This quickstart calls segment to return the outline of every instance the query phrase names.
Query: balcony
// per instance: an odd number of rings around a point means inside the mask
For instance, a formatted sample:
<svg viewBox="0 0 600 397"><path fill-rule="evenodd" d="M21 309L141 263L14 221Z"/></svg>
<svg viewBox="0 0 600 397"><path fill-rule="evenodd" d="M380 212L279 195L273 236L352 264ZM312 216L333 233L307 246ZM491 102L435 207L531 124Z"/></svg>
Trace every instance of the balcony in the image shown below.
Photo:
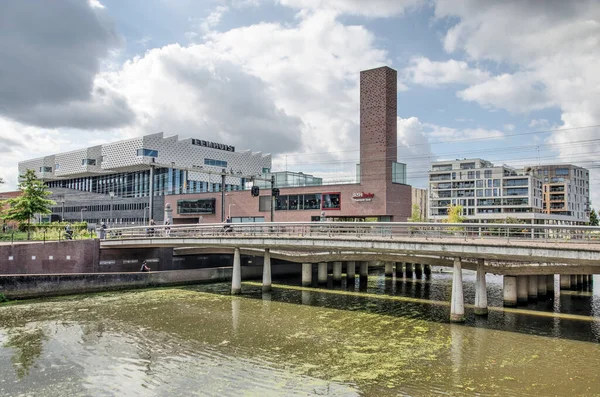
<svg viewBox="0 0 600 397"><path fill-rule="evenodd" d="M564 194L561 194L557 195L550 195L550 201L565 201L565 196Z"/></svg>
<svg viewBox="0 0 600 397"><path fill-rule="evenodd" d="M440 181L451 180L451 178L450 174L446 174L448 175L433 175L430 177L430 181Z"/></svg>
<svg viewBox="0 0 600 397"><path fill-rule="evenodd" d="M452 165L441 165L437 166L432 166L432 171L448 171L452 170Z"/></svg>
<svg viewBox="0 0 600 397"><path fill-rule="evenodd" d="M549 190L551 192L549 193L560 192L565 192L565 187L563 186L551 186Z"/></svg>

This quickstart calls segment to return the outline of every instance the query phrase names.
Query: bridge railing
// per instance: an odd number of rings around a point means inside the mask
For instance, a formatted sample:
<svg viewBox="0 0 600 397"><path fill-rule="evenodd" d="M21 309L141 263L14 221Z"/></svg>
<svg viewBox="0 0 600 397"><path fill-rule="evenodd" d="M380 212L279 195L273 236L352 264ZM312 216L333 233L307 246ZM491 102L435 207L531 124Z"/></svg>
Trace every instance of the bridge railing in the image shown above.
<svg viewBox="0 0 600 397"><path fill-rule="evenodd" d="M464 239L490 239L547 241L582 243L600 243L600 227L561 225L494 224L470 224L394 222L277 222L273 223L229 223L161 226L157 225L111 228L107 230L106 239L173 238L190 238L242 236L266 237L270 236L296 238L308 237L381 238Z"/></svg>

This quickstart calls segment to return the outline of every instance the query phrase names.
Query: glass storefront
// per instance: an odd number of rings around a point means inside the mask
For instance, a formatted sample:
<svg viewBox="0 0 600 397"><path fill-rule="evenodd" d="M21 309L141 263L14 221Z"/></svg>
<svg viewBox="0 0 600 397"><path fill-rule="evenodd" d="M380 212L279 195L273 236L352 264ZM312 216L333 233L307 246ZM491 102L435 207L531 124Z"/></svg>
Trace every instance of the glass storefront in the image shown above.
<svg viewBox="0 0 600 397"><path fill-rule="evenodd" d="M216 214L215 209L216 201L215 197L210 199L184 200L177 200L177 214Z"/></svg>

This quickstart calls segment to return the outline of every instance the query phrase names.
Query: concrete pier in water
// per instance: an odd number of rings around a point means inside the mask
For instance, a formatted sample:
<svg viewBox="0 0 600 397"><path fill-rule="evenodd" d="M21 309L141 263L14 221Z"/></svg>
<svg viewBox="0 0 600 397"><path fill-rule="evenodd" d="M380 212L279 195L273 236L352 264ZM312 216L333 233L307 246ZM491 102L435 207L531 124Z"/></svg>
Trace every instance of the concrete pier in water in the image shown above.
<svg viewBox="0 0 600 397"><path fill-rule="evenodd" d="M328 273L328 264L325 262L321 262L319 263L318 264L318 283L321 284L325 284L327 283Z"/></svg>
<svg viewBox="0 0 600 397"><path fill-rule="evenodd" d="M518 276L513 276L505 275L503 278L503 300L504 306L513 307L517 306L518 301ZM519 276L520 277L524 276Z"/></svg>
<svg viewBox="0 0 600 397"><path fill-rule="evenodd" d="M395 265L395 270L396 278L399 279L403 278L403 262L396 262Z"/></svg>
<svg viewBox="0 0 600 397"><path fill-rule="evenodd" d="M416 263L414 265L415 276L417 279L421 279L423 275L423 269L422 264Z"/></svg>
<svg viewBox="0 0 600 397"><path fill-rule="evenodd" d="M517 302L520 304L527 304L528 300L528 276L522 275L516 277L517 287Z"/></svg>
<svg viewBox="0 0 600 397"><path fill-rule="evenodd" d="M270 292L272 288L271 264L270 249L266 248L264 254L263 275L263 279L262 288L263 292Z"/></svg>
<svg viewBox="0 0 600 397"><path fill-rule="evenodd" d="M360 264L359 274L361 278L365 278L365 280L368 276L368 272L369 262L365 261L361 261Z"/></svg>
<svg viewBox="0 0 600 397"><path fill-rule="evenodd" d="M240 249L235 247L234 252L233 264L232 275L232 286L231 293L235 295L236 294L241 294L241 264Z"/></svg>
<svg viewBox="0 0 600 397"><path fill-rule="evenodd" d="M528 278L528 300L532 301L536 301L538 297L538 281L537 276L533 275L527 276Z"/></svg>
<svg viewBox="0 0 600 397"><path fill-rule="evenodd" d="M341 283L342 273L342 262L338 261L334 262L333 263L333 281L336 283Z"/></svg>
<svg viewBox="0 0 600 397"><path fill-rule="evenodd" d="M560 289L563 290L570 290L571 288L571 276L562 274L562 275L558 276L560 277Z"/></svg>
<svg viewBox="0 0 600 397"><path fill-rule="evenodd" d="M303 263L302 266L302 286L311 286L312 284L312 263Z"/></svg>
<svg viewBox="0 0 600 397"><path fill-rule="evenodd" d="M346 274L348 279L353 279L355 278L356 270L356 262L354 261L348 261L346 264Z"/></svg>
<svg viewBox="0 0 600 397"><path fill-rule="evenodd" d="M537 276L538 286L538 297L546 297L547 293L547 279L546 275L539 275Z"/></svg>
<svg viewBox="0 0 600 397"><path fill-rule="evenodd" d="M393 262L385 262L385 276L388 277L392 277L393 275Z"/></svg>
<svg viewBox="0 0 600 397"><path fill-rule="evenodd" d="M406 262L408 263L405 263L406 277L407 278L412 278L413 276L413 265L414 264Z"/></svg>
<svg viewBox="0 0 600 397"><path fill-rule="evenodd" d="M455 258L454 260L451 305L450 322L465 322L464 311L464 299L463 290L462 269L462 265L461 258Z"/></svg>
<svg viewBox="0 0 600 397"><path fill-rule="evenodd" d="M479 258L477 265L476 285L475 306L474 312L478 315L488 315L487 300L487 291L485 274L484 267L484 260Z"/></svg>

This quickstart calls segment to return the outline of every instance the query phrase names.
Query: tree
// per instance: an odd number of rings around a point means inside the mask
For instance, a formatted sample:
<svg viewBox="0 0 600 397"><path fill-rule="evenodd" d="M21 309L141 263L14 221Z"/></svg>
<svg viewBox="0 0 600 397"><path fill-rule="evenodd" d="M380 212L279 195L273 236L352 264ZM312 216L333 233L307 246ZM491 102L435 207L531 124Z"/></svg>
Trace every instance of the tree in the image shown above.
<svg viewBox="0 0 600 397"><path fill-rule="evenodd" d="M599 220L597 212L592 207L590 214L590 218L589 225L592 226L599 226L600 220Z"/></svg>
<svg viewBox="0 0 600 397"><path fill-rule="evenodd" d="M463 206L459 205L450 205L448 208L448 216L447 223L462 223L465 219L463 215Z"/></svg>
<svg viewBox="0 0 600 397"><path fill-rule="evenodd" d="M422 217L421 216L421 209L419 205L417 204L413 204L412 206L412 210L411 217L407 220L410 222L422 222L424 221Z"/></svg>
<svg viewBox="0 0 600 397"><path fill-rule="evenodd" d="M21 224L27 222L28 239L30 236L30 229L29 227L31 220L35 214L47 214L51 213L50 206L55 204L55 202L45 198L52 193L47 190L47 186L37 178L33 170L27 170L19 186L21 193L18 197L7 200L8 204L2 215L2 219L16 221Z"/></svg>

